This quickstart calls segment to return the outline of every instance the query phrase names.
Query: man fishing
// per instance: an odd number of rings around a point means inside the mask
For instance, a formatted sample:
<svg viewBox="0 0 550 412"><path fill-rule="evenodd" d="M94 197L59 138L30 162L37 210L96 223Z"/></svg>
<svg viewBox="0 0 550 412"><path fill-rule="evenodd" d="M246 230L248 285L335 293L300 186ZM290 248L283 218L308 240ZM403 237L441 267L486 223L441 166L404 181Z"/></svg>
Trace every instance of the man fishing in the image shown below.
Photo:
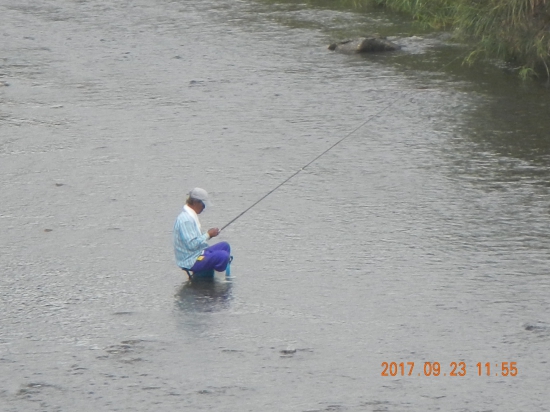
<svg viewBox="0 0 550 412"><path fill-rule="evenodd" d="M198 188L194 188L188 194L186 204L176 220L174 226L173 239L176 262L179 267L185 270L189 270L195 273L209 271L213 269L219 272L226 270L230 261L230 245L226 242L219 242L209 247L207 241L212 238L217 236L221 231L217 228L211 228L206 233L202 233L198 215L203 212L206 207L211 205L208 194L204 189Z"/></svg>

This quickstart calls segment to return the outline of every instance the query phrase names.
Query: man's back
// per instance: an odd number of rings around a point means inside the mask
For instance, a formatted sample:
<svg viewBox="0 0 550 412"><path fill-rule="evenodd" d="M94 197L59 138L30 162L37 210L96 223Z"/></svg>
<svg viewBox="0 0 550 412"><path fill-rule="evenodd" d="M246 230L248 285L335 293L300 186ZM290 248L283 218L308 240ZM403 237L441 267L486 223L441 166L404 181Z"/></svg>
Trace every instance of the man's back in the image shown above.
<svg viewBox="0 0 550 412"><path fill-rule="evenodd" d="M202 234L194 217L184 208L177 218L174 225L173 238L175 256L178 266L182 268L190 268L201 254L202 251L208 247L207 239L209 238L208 234Z"/></svg>

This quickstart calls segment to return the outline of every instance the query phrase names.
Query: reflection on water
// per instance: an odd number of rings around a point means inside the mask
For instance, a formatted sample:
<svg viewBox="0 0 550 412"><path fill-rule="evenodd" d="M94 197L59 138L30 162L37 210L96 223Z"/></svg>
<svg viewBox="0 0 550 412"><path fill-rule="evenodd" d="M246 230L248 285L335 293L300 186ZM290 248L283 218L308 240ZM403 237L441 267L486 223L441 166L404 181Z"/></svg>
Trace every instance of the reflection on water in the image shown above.
<svg viewBox="0 0 550 412"><path fill-rule="evenodd" d="M215 279L203 279L188 281L183 284L176 295L176 301L179 308L185 311L202 312L215 312L229 308L230 303L232 299L232 282Z"/></svg>

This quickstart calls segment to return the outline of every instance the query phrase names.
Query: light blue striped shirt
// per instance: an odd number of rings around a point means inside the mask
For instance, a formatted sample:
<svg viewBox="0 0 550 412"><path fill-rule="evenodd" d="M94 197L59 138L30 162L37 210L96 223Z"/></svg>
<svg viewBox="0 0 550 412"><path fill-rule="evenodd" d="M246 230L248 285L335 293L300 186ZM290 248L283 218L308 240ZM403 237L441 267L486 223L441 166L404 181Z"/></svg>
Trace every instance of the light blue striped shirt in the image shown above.
<svg viewBox="0 0 550 412"><path fill-rule="evenodd" d="M204 250L209 246L207 240L210 238L208 233L202 234L197 223L192 215L184 208L177 218L174 225L173 238L175 256L177 265L181 268L186 268L190 269Z"/></svg>

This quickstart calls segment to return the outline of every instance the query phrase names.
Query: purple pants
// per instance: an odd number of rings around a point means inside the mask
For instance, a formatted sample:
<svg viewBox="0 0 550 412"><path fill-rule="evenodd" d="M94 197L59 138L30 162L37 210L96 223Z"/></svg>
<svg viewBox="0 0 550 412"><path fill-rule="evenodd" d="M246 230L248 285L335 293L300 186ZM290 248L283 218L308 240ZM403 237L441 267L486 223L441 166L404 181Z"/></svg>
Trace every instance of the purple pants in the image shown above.
<svg viewBox="0 0 550 412"><path fill-rule="evenodd" d="M200 272L213 269L219 272L221 272L225 270L230 259L230 245L226 242L219 242L205 249L202 256L198 258L203 260L197 260L191 269L194 272Z"/></svg>

